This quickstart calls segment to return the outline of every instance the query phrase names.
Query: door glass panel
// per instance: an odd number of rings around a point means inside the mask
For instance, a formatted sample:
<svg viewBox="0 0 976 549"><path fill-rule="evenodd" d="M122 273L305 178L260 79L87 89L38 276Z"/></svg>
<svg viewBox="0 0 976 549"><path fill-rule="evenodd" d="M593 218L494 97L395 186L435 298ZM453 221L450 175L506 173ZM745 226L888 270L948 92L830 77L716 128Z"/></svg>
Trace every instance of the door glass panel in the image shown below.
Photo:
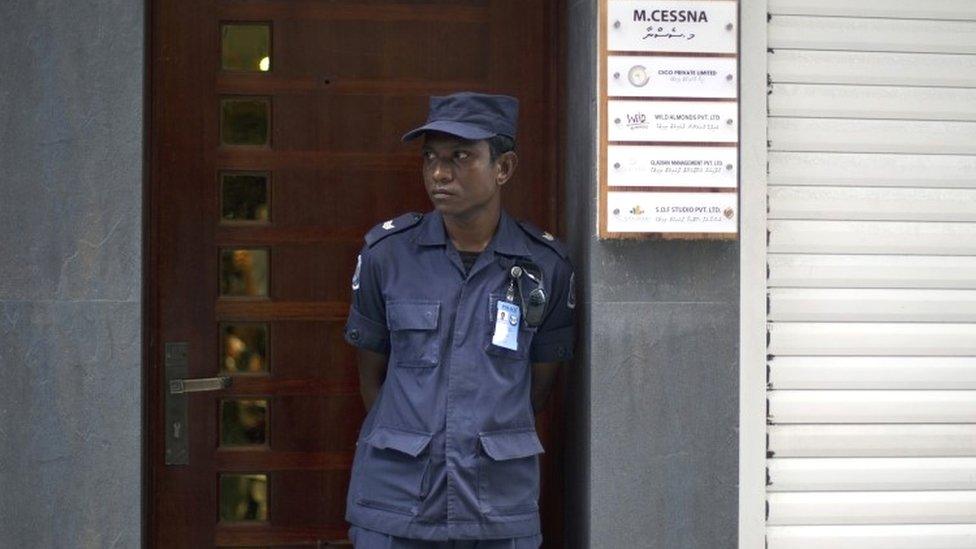
<svg viewBox="0 0 976 549"><path fill-rule="evenodd" d="M219 498L220 502L220 519L224 521L267 521L268 513L268 483L266 474L228 474L220 474Z"/></svg>
<svg viewBox="0 0 976 549"><path fill-rule="evenodd" d="M268 178L268 173L221 173L221 199L222 221L227 222L268 222L270 217L270 208Z"/></svg>
<svg viewBox="0 0 976 549"><path fill-rule="evenodd" d="M267 249L256 248L254 249L222 249L220 261L220 287L222 296L239 297L266 297L268 293L268 273L269 261Z"/></svg>
<svg viewBox="0 0 976 549"><path fill-rule="evenodd" d="M259 323L227 323L221 325L221 347L223 351L220 369L221 373L263 373L268 371L267 351L268 347L268 329L267 324Z"/></svg>
<svg viewBox="0 0 976 549"><path fill-rule="evenodd" d="M262 98L226 98L221 100L221 144L228 145L263 146L269 144L270 112L270 103L268 99Z"/></svg>
<svg viewBox="0 0 976 549"><path fill-rule="evenodd" d="M264 399L229 399L221 401L221 445L229 446L264 445L267 440L267 423L268 401Z"/></svg>
<svg viewBox="0 0 976 549"><path fill-rule="evenodd" d="M270 70L270 62L271 30L269 25L265 23L230 23L221 25L221 61L223 70L240 71L265 72Z"/></svg>

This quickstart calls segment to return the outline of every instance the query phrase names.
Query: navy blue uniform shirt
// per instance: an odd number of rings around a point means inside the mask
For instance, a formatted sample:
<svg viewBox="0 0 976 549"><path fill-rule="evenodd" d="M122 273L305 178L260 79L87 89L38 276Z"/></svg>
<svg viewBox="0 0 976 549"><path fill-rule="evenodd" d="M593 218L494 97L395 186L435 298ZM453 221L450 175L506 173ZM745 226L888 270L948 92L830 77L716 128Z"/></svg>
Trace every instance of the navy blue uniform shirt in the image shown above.
<svg viewBox="0 0 976 549"><path fill-rule="evenodd" d="M427 215L409 214L375 227L366 237L353 280L353 301L344 335L354 346L389 355L386 378L360 432L348 495L346 519L352 524L397 536L429 540L506 538L540 534L538 509L539 483L538 456L544 451L536 433L531 402L531 363L565 361L572 357L574 337L573 270L562 245L549 234L514 220L503 211L495 235L466 275L459 254L447 236L441 215L436 211ZM519 321L516 350L493 344L498 300L506 300L511 266L516 262L538 265L549 297L541 323L534 327Z"/></svg>

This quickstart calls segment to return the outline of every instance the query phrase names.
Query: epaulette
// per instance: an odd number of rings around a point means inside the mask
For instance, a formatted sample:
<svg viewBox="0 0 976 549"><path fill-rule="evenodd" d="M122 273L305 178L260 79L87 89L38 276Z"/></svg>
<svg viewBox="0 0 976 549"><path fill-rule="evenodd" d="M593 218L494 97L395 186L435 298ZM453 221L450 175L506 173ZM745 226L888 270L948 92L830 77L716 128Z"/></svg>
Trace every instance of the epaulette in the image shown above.
<svg viewBox="0 0 976 549"><path fill-rule="evenodd" d="M553 249L558 255L564 259L568 258L568 251L565 245L549 232L540 229L527 221L518 221L518 223L523 230L533 238L539 242Z"/></svg>
<svg viewBox="0 0 976 549"><path fill-rule="evenodd" d="M367 246L371 247L382 239L410 228L418 224L422 220L423 215L419 213L411 212L386 221L373 227L364 237Z"/></svg>

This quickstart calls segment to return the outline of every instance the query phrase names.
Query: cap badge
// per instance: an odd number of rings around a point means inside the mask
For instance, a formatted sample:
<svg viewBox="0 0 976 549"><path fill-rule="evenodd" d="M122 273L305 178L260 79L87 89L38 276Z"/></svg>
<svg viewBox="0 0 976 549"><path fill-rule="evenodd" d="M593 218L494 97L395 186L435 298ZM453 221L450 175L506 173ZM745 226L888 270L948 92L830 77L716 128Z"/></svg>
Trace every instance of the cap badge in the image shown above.
<svg viewBox="0 0 976 549"><path fill-rule="evenodd" d="M394 229L393 221L392 219L383 223L382 227L383 229L388 231Z"/></svg>

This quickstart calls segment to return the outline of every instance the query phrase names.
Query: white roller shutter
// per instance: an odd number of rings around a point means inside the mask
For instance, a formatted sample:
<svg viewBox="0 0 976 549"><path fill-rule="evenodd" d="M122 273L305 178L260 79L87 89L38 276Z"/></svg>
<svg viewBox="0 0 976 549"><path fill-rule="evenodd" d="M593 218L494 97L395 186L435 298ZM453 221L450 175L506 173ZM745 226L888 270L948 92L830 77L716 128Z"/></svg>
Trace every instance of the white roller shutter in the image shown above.
<svg viewBox="0 0 976 549"><path fill-rule="evenodd" d="M767 498L766 541L769 549L885 548L890 549L976 548L976 0L768 0L768 73L767 406Z"/></svg>

